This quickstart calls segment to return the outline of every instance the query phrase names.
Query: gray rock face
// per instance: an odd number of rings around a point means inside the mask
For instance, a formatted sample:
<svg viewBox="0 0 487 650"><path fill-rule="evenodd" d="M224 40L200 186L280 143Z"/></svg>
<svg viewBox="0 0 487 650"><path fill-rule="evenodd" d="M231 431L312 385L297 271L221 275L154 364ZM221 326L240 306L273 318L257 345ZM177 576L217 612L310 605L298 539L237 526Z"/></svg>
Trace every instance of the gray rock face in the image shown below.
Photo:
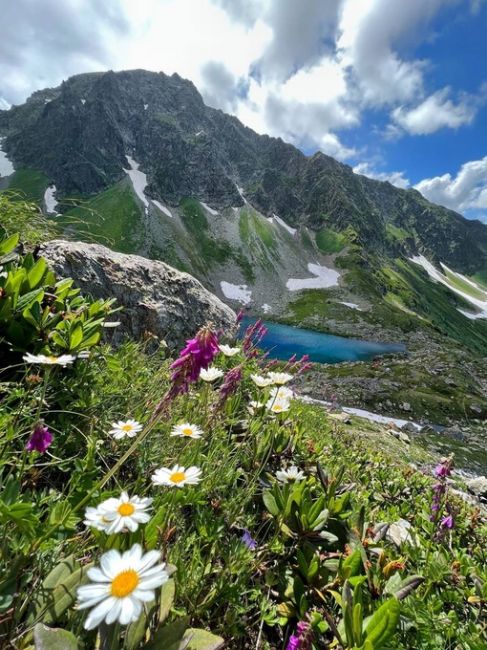
<svg viewBox="0 0 487 650"><path fill-rule="evenodd" d="M116 298L116 303L124 308L114 318L122 323L115 331L112 340L116 343L126 335L138 339L149 333L165 340L171 349L179 346L202 326L210 322L217 328L223 328L226 332L235 326L236 320L234 312L190 275L176 270L164 263L137 256L118 253L100 245L60 240L55 240L43 245L41 253L60 277L72 277L83 292L97 298Z"/></svg>
<svg viewBox="0 0 487 650"><path fill-rule="evenodd" d="M479 476L474 478L473 478L466 481L466 484L469 490L479 498L487 498L487 477L483 476Z"/></svg>

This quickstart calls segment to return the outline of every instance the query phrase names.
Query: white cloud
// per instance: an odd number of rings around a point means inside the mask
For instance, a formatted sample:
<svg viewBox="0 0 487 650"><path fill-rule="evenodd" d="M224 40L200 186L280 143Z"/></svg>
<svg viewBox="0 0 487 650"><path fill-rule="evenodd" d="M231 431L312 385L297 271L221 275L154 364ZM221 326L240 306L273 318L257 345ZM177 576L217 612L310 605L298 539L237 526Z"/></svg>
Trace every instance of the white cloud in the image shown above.
<svg viewBox="0 0 487 650"><path fill-rule="evenodd" d="M477 103L473 97L468 97L455 104L449 97L450 89L445 88L431 95L414 108L408 109L403 106L397 107L392 113L393 121L410 134L417 135L427 135L445 127L456 129L461 126L473 122L477 109Z"/></svg>
<svg viewBox="0 0 487 650"><path fill-rule="evenodd" d="M403 171L387 172L379 172L372 167L370 163L364 162L357 165L353 168L354 172L368 177L377 180L390 182L394 186L404 189L408 188L410 185L410 181L405 177L405 173Z"/></svg>
<svg viewBox="0 0 487 650"><path fill-rule="evenodd" d="M409 0L405 2L401 0L345 0L339 26L338 50L344 66L349 69L365 103L374 106L390 105L398 101L410 100L423 92L423 71L426 63L421 60L403 60L398 53L398 47L412 34L420 34L426 25L438 12L442 7L459 0Z"/></svg>
<svg viewBox="0 0 487 650"><path fill-rule="evenodd" d="M487 156L482 159L468 162L462 165L456 176L447 173L441 176L425 179L416 184L415 188L423 194L426 198L435 203L448 207L461 213L471 210L487 210Z"/></svg>

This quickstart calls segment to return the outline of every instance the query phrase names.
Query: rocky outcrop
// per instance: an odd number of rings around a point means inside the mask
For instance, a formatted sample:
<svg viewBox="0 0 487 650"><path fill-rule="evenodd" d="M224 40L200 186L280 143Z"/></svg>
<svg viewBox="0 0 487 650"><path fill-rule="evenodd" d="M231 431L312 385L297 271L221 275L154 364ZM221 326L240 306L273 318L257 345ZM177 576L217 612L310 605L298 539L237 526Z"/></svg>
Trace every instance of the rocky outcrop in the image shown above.
<svg viewBox="0 0 487 650"><path fill-rule="evenodd" d="M122 324L115 330L113 342L119 341L126 335L138 339L150 334L165 340L170 348L178 347L185 339L190 337L203 325L211 322L216 327L228 330L235 326L236 318L234 312L190 275L176 270L162 262L150 260L139 256L117 253L101 245L61 240L55 240L43 245L41 253L60 277L72 277L83 292L97 298L116 298L117 304L124 308L116 317Z"/></svg>

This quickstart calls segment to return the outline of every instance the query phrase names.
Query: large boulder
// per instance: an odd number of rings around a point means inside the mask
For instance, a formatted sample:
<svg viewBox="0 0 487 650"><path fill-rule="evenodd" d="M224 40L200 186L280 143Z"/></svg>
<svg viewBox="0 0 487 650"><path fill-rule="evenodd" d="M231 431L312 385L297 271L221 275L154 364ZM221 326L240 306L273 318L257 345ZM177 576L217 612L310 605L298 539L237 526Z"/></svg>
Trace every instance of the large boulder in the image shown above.
<svg viewBox="0 0 487 650"><path fill-rule="evenodd" d="M91 244L74 241L54 240L42 245L41 252L58 276L73 278L77 286L85 293L97 298L116 298L117 304L124 309L114 317L122 323L115 331L112 341L116 344L126 335L136 339L152 334L166 341L170 349L179 346L205 324L212 323L215 328L222 328L227 331L235 326L236 314L218 298L207 290L191 275L179 271L162 262L151 260L140 256L117 253L99 244Z"/></svg>

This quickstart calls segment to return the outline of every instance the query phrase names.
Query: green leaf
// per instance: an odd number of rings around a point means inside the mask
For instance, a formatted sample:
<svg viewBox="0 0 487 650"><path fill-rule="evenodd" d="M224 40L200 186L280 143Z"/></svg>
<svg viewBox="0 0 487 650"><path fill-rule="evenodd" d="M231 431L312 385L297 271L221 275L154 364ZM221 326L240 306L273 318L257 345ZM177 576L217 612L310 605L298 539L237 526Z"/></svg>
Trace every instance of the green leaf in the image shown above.
<svg viewBox="0 0 487 650"><path fill-rule="evenodd" d="M146 611L143 611L140 617L133 623L127 626L123 646L125 650L135 650L139 647L145 636L148 629L149 622L155 607L155 603L150 603Z"/></svg>
<svg viewBox="0 0 487 650"><path fill-rule="evenodd" d="M267 509L273 516L277 516L279 513L279 509L276 501L271 491L268 490L263 493L263 500L265 505Z"/></svg>
<svg viewBox="0 0 487 650"><path fill-rule="evenodd" d="M175 583L174 579L169 579L161 588L160 596L159 619L159 623L162 624L167 618L171 610L174 601L175 593Z"/></svg>
<svg viewBox="0 0 487 650"><path fill-rule="evenodd" d="M70 337L69 341L70 345L69 349L72 350L76 349L83 340L83 327L81 323L77 323L70 333Z"/></svg>
<svg viewBox="0 0 487 650"><path fill-rule="evenodd" d="M90 566L86 565L77 569L61 582L56 585L47 596L44 606L36 612L35 619L50 624L58 620L67 609L73 605L76 599L76 588L85 581L87 571Z"/></svg>
<svg viewBox="0 0 487 650"><path fill-rule="evenodd" d="M45 273L47 269L47 263L44 258L40 258L30 270L27 275L27 281L30 291L36 288L42 280Z"/></svg>
<svg viewBox="0 0 487 650"><path fill-rule="evenodd" d="M399 620L400 610L400 606L399 602L396 598L392 598L384 603L380 607L367 622L364 630L366 639L368 642L372 643L374 650L381 648L384 644L388 642L395 632Z"/></svg>
<svg viewBox="0 0 487 650"><path fill-rule="evenodd" d="M79 646L77 638L69 631L58 628L51 628L47 627L41 623L38 623L34 629L34 634L35 650L78 650Z"/></svg>
<svg viewBox="0 0 487 650"><path fill-rule="evenodd" d="M16 233L0 242L0 255L5 255L9 253L14 250L18 243L20 238L20 233Z"/></svg>
<svg viewBox="0 0 487 650"><path fill-rule="evenodd" d="M170 624L164 625L157 630L151 641L143 646L143 650L181 650L188 646L183 643L183 637L187 629L189 621L189 616L181 618Z"/></svg>
<svg viewBox="0 0 487 650"><path fill-rule="evenodd" d="M217 650L224 646L224 639L205 630L189 628L184 635L183 640L189 639L188 650Z"/></svg>

